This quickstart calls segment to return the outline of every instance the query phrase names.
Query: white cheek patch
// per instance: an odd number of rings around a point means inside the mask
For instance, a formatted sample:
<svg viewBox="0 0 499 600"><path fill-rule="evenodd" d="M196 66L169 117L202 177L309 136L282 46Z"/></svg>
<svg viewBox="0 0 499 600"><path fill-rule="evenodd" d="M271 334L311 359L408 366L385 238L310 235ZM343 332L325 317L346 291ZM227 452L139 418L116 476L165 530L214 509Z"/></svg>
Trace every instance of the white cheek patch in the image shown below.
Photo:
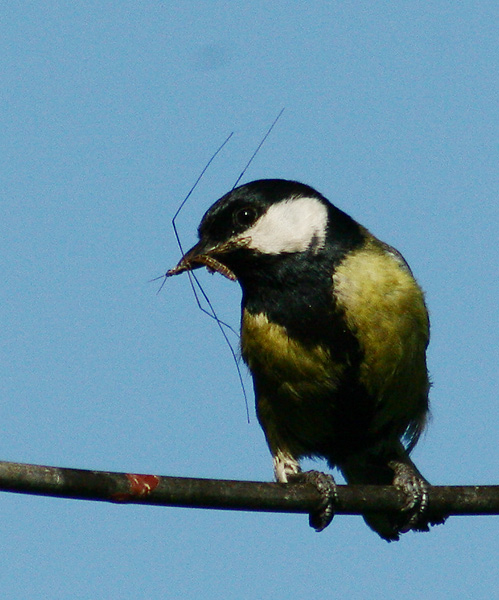
<svg viewBox="0 0 499 600"><path fill-rule="evenodd" d="M318 249L324 247L327 222L327 207L317 199L312 197L296 197L271 205L265 214L260 217L251 228L244 232L244 237L250 240L247 247L266 254L273 254L299 252L305 251L313 245Z"/></svg>

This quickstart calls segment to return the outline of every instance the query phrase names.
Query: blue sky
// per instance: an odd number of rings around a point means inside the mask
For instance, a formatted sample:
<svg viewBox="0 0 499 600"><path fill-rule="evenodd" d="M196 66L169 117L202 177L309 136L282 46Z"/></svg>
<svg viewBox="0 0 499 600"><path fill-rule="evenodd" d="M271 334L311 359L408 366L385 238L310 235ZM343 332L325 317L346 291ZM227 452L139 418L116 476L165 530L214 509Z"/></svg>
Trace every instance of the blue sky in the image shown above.
<svg viewBox="0 0 499 600"><path fill-rule="evenodd" d="M250 425L232 358L215 324L197 309L186 277L171 278L160 294L150 280L178 262L179 254L169 221L215 149L232 130L236 134L207 173L179 217L178 225L185 247L195 242L197 224L207 208L230 188L282 106L287 110L243 180L279 176L308 182L405 256L426 292L433 325L429 361L432 378L432 423L413 455L419 467L433 484L499 484L497 388L497 8L494 2L213 2L13 2L3 6L0 27L1 234L0 379L2 402L1 460L72 467L200 477L270 480L271 459L255 417L249 377ZM303 515L277 515L127 506L2 494L0 515L1 588L4 598L200 598L277 599L344 597L349 599L492 598L497 591L498 517L455 517L429 534L410 534L390 546L376 537L358 517L338 517L324 533L314 534ZM240 294L238 286L218 276L199 275L220 317L238 327Z"/></svg>

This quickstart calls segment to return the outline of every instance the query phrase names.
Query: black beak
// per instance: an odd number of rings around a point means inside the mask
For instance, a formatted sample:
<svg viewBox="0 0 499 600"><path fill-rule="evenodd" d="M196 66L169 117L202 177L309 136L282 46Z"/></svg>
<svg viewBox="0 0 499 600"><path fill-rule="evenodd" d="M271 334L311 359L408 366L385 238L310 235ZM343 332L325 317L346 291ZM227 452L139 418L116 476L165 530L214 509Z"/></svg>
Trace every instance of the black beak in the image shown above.
<svg viewBox="0 0 499 600"><path fill-rule="evenodd" d="M237 280L236 275L226 265L219 261L217 257L239 248L246 246L249 240L246 238L239 239L219 244L207 244L205 241L201 240L182 257L177 266L167 271L166 278L186 271L190 271L204 266L211 272L216 272L233 281Z"/></svg>

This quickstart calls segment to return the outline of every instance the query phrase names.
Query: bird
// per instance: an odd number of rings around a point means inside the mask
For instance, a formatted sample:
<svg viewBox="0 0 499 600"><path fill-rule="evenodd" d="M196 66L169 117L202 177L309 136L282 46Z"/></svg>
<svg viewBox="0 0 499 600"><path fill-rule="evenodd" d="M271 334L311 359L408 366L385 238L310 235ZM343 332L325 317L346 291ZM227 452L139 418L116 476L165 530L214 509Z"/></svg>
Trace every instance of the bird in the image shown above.
<svg viewBox="0 0 499 600"><path fill-rule="evenodd" d="M394 248L380 240L308 184L283 179L261 179L238 186L215 202L205 213L198 228L199 241L166 273L167 277L203 267L239 283L242 291L240 344L242 357L252 374L257 416L272 456L275 478L280 483L311 482L319 491L323 502L310 515L310 526L321 532L333 519L337 485L331 474L300 469L302 458L325 459L331 469L339 469L348 484L393 485L403 491L406 502L399 514L376 512L364 515L365 522L386 541L393 541L408 530L428 531L431 523L427 516L429 484L409 457L428 420L430 383L425 355L429 340L429 320L424 294L403 256Z"/></svg>

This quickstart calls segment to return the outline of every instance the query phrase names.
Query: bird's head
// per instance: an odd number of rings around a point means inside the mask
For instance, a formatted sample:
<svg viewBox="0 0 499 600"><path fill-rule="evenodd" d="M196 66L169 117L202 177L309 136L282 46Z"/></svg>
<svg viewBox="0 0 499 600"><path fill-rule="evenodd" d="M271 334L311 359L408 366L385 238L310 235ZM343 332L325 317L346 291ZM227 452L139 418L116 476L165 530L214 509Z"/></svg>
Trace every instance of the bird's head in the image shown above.
<svg viewBox="0 0 499 600"><path fill-rule="evenodd" d="M177 266L167 272L167 277L204 266L209 270L218 272L232 280L243 278L245 272L266 257L276 257L319 252L325 247L330 223L331 209L347 217L335 208L317 191L302 183L277 179L254 181L236 188L213 204L204 216L198 229L199 242L184 255Z"/></svg>

